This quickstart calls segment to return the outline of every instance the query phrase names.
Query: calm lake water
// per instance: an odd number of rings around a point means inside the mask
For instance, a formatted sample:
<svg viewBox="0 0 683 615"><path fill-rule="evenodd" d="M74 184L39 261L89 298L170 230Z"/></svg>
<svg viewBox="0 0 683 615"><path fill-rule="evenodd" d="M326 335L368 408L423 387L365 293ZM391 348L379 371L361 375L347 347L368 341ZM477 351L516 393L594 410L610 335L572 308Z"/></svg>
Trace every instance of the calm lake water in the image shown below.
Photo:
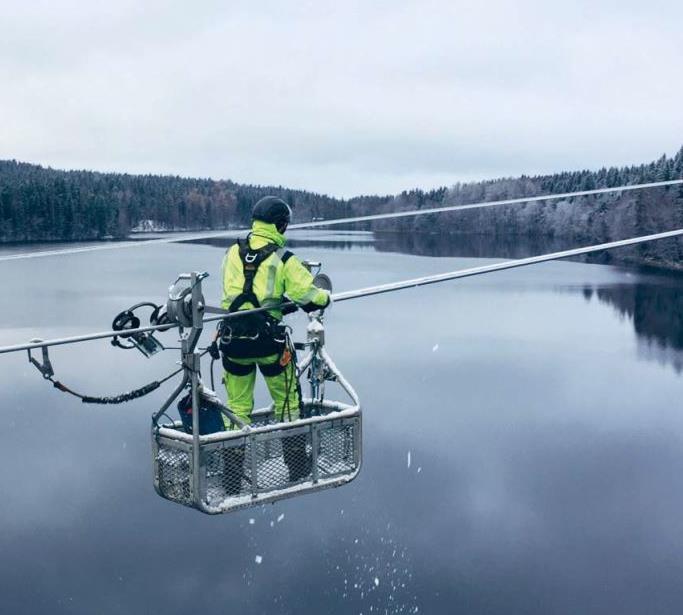
<svg viewBox="0 0 683 615"><path fill-rule="evenodd" d="M311 613L626 614L681 613L683 606L683 417L680 411L683 359L683 280L679 277L577 262L556 262L335 305L328 316L328 350L360 394L364 409L364 467L358 480L345 487L224 516L209 517L158 498L152 487L149 418L171 388L119 407L87 406L45 384L23 354L0 356L4 436L0 450L0 610L4 613ZM180 271L209 270L204 295L217 303L222 246L207 244L182 244L0 263L6 286L0 335L1 344L108 329L114 314L139 300L163 301L167 287ZM481 264L486 256L524 256L535 247L509 246L509 254L481 245L356 234L300 233L293 244L298 256L322 260L338 291ZM112 395L165 375L179 358L174 350L152 359L98 341L50 351L58 378L79 391ZM294 318L301 339L305 319Z"/></svg>

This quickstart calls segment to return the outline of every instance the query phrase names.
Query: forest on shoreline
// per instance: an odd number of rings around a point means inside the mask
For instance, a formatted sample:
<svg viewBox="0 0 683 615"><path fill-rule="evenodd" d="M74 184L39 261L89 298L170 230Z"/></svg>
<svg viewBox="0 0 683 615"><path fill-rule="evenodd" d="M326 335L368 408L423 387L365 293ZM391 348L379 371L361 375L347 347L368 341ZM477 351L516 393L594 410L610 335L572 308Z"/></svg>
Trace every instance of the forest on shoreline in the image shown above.
<svg viewBox="0 0 683 615"><path fill-rule="evenodd" d="M291 204L297 222L541 195L683 178L683 147L674 155L641 165L608 168L464 183L429 191L412 190L393 196L362 196L344 199L278 186L243 185L227 180L220 180L83 171L62 171L12 160L0 161L0 243L121 239L138 230L198 230L240 228L248 224L252 205L263 195L276 194ZM683 185L646 190L581 197L547 203L532 203L355 224L349 228L395 232L481 235L510 241L535 238L564 239L577 244L596 243L683 227ZM607 258L678 268L683 260L683 240L673 239L624 249Z"/></svg>

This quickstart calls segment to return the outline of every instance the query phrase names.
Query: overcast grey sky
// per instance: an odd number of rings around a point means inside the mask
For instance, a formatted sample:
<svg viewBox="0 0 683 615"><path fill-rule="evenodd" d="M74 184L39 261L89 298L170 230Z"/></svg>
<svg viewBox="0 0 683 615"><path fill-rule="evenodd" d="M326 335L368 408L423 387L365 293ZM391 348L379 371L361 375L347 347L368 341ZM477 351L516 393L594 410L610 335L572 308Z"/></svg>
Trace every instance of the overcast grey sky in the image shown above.
<svg viewBox="0 0 683 615"><path fill-rule="evenodd" d="M558 2L520 0L513 2L318 0L311 2L240 1L169 2L121 0L104 3L82 0L0 0L3 33L0 39L0 156L66 168L179 174L303 188L340 196L394 192L413 187L429 188L465 180L635 163L676 152L683 144L683 82L680 65L683 54L683 5L680 1Z"/></svg>

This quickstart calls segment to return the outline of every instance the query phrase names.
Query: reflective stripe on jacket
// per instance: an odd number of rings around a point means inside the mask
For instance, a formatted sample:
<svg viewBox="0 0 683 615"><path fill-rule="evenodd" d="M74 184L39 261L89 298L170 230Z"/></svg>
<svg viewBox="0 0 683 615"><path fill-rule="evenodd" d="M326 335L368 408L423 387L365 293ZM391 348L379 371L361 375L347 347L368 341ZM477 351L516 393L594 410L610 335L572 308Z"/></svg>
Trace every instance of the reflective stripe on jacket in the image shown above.
<svg viewBox="0 0 683 615"><path fill-rule="evenodd" d="M290 254L284 263L285 252L285 236L278 232L275 225L256 220L253 224L249 242L251 248L258 249L270 243L277 244L280 248L261 264L254 279L253 290L261 306L279 305L285 296L300 305L312 303L322 307L328 303L329 293L313 285L313 277L296 256ZM245 280L238 246L234 245L227 251L223 260L222 269L223 290L222 307L228 309L235 298L242 293ZM282 318L280 310L271 310L270 313L277 318ZM247 303L241 308L254 307Z"/></svg>

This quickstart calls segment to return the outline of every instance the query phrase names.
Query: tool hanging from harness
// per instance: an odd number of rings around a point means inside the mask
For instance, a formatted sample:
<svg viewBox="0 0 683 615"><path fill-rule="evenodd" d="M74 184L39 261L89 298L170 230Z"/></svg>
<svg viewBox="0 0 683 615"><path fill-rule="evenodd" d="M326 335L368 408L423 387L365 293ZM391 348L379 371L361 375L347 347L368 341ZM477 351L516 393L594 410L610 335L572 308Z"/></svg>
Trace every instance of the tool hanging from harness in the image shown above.
<svg viewBox="0 0 683 615"><path fill-rule="evenodd" d="M227 357L238 358L254 358L283 353L286 343L286 327L266 311L222 321L219 326L220 348L225 365ZM234 312L241 310L246 305L260 309L260 303L254 292L254 280L259 268L279 247L275 244L268 244L258 249L250 248L248 238L238 240L239 255L243 266L244 283L242 291L231 303L228 310Z"/></svg>

